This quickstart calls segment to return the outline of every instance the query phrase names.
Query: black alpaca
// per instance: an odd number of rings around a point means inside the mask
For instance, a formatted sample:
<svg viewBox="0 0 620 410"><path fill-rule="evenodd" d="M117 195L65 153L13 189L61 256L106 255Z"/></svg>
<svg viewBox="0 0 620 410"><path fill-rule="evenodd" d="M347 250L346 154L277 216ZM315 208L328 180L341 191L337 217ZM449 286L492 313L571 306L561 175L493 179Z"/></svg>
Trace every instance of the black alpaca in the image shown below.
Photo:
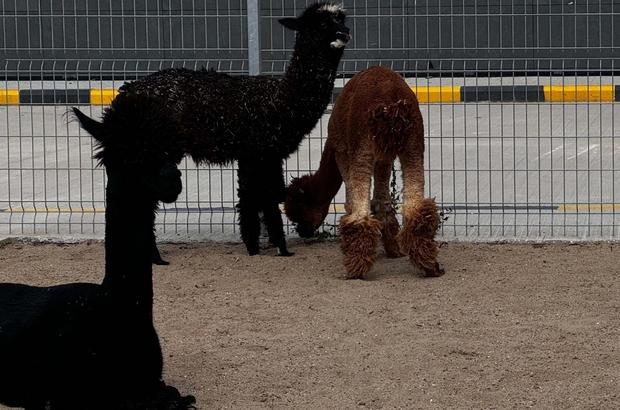
<svg viewBox="0 0 620 410"><path fill-rule="evenodd" d="M278 21L286 27L296 31L296 42L292 58L283 77L279 79L265 76L233 76L204 69L197 71L181 68L164 70L124 85L120 89L120 95L150 93L164 98L170 110L178 117L180 126L178 132L189 142L185 150L197 164L228 164L238 160L238 206L241 235L250 255L259 254L260 216L262 210L271 243L278 248L278 254L285 256L291 255L287 249L279 204L285 200L283 168L283 160L297 150L304 137L315 127L331 99L337 68L345 46L350 39L349 30L344 24L345 14L341 6L324 2L311 5L298 18L283 18Z"/></svg>
<svg viewBox="0 0 620 410"><path fill-rule="evenodd" d="M192 408L193 396L182 397L176 389L162 382L162 353L152 316L153 293L151 256L154 237L153 225L158 202L174 202L182 189L181 174L176 166L184 154L178 139L174 138L175 122L158 107L158 103L146 96L124 96L115 100L104 114L104 124L96 126L95 138L100 149L96 156L105 167L108 176L105 239L105 276L101 284L73 283L48 287L37 287L18 284L0 284L0 402L13 407L23 407L28 410L95 410L136 409L162 410ZM80 121L90 121L82 113L74 109Z"/></svg>

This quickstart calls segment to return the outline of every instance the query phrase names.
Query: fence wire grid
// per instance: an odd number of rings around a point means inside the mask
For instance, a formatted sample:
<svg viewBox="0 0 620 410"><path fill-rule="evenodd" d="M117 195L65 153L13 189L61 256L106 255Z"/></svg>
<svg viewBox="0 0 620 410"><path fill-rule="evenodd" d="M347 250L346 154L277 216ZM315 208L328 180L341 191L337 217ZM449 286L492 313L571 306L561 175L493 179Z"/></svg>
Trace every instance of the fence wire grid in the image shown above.
<svg viewBox="0 0 620 410"><path fill-rule="evenodd" d="M348 1L344 2L353 39L345 51L336 86L341 87L353 74L373 65L387 65L403 75L413 88L436 87L509 90L514 87L586 87L586 101L562 95L552 101L457 101L448 95L421 105L426 135L425 169L427 197L435 197L444 218L439 234L441 239L502 240L619 240L619 178L620 144L614 138L620 123L618 104L587 91L610 87L612 95L617 84L620 1L575 2L498 0L480 1ZM286 0L272 1L211 0L44 1L0 0L2 11L0 19L0 68L4 80L0 88L0 236L103 237L106 175L93 159L94 142L67 113L72 104L97 119L105 105L93 103L92 90L116 89L125 82L167 67L211 67L234 74L282 75L294 45L294 34L276 23L279 18L297 15L311 2ZM196 166L188 159L181 164L185 189L176 203L162 207L156 222L160 240L237 240L236 167ZM297 152L286 161L286 180L317 170L326 134L330 108ZM335 198L323 229L335 234L339 217L344 213L344 186ZM45 101L45 90L73 90L92 98L68 104L56 95L54 102ZM396 163L396 193L402 185ZM292 225L282 215L288 233L294 234ZM43 96L39 99L22 97L29 92ZM11 104L17 90L20 102Z"/></svg>

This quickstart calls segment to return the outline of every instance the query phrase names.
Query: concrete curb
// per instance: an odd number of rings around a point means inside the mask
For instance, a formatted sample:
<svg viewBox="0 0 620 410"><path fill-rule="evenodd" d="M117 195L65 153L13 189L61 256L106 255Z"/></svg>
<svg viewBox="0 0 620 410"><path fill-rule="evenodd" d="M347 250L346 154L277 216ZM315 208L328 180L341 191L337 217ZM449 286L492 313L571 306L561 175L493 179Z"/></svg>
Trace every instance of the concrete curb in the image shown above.
<svg viewBox="0 0 620 410"><path fill-rule="evenodd" d="M620 101L620 86L610 85L530 85L500 86L443 86L411 87L416 94L420 103L486 102L607 102ZM114 89L22 89L0 89L0 105L108 105L116 95L118 91ZM334 102L343 88L334 88Z"/></svg>
<svg viewBox="0 0 620 410"><path fill-rule="evenodd" d="M89 90L81 89L25 89L20 90L14 89L0 89L0 105L44 105L48 104L53 105L108 105L116 95L118 91L115 89L93 89Z"/></svg>

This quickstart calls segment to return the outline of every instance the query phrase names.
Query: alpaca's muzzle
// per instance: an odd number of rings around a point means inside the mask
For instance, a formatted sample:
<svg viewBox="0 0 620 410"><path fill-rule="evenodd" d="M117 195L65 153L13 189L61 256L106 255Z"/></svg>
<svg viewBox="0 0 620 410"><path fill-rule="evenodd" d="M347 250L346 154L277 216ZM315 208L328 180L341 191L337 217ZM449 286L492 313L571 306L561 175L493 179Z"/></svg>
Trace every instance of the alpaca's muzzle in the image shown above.
<svg viewBox="0 0 620 410"><path fill-rule="evenodd" d="M336 40L330 43L331 47L335 49L338 49L343 47L346 46L351 39L353 37L348 33L348 29L345 33L345 31L338 31L336 34Z"/></svg>
<svg viewBox="0 0 620 410"><path fill-rule="evenodd" d="M155 179L152 185L157 193L158 199L165 203L171 203L176 201L182 190L182 186L183 186L181 177L182 175L175 164L167 162L161 170L159 174Z"/></svg>

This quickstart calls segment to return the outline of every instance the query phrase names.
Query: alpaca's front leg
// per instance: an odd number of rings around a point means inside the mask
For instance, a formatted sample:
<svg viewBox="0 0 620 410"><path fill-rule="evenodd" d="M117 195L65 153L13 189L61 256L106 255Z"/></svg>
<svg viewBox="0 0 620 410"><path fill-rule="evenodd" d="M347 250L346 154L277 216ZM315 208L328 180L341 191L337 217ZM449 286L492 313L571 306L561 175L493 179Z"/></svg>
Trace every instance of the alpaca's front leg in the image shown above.
<svg viewBox="0 0 620 410"><path fill-rule="evenodd" d="M291 256L294 254L289 252L287 248L282 217L282 213L279 206L285 199L285 185L282 160L274 159L264 165L265 176L262 180L263 185L262 189L262 202L261 206L270 242L278 249L278 256Z"/></svg>
<svg viewBox="0 0 620 410"><path fill-rule="evenodd" d="M277 202L273 202L269 203L265 203L263 207L264 218L270 242L278 249L278 256L291 256L294 254L288 251L285 238L281 211Z"/></svg>
<svg viewBox="0 0 620 410"><path fill-rule="evenodd" d="M154 236L153 243L152 262L156 265L167 265L171 264L169 262L162 259L159 251L157 246L155 237Z"/></svg>
<svg viewBox="0 0 620 410"><path fill-rule="evenodd" d="M237 205L239 216L239 224L242 239L249 255L255 255L259 253L259 239L261 230L259 213L261 209L260 202L261 194L257 188L260 180L260 172L249 167L240 160L238 174L238 193L239 201Z"/></svg>

